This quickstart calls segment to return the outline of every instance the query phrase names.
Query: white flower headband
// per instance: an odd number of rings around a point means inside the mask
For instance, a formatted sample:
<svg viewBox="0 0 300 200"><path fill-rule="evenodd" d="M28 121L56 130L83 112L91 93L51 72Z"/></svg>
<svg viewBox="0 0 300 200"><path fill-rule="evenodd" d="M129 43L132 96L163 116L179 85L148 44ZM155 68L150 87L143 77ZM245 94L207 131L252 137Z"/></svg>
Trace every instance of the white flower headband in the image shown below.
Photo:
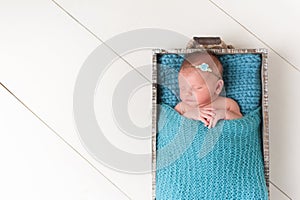
<svg viewBox="0 0 300 200"><path fill-rule="evenodd" d="M212 73L214 75L220 79L221 79L221 77L214 73L210 67L207 63L203 63L201 64L196 66L192 66L194 67L201 70L201 71L208 72Z"/></svg>

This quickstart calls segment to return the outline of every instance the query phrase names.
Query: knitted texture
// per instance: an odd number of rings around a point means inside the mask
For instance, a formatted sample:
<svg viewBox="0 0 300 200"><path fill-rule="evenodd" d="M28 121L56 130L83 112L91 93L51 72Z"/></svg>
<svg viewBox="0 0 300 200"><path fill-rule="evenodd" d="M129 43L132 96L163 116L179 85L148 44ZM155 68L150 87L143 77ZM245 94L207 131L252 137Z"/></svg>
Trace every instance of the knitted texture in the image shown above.
<svg viewBox="0 0 300 200"><path fill-rule="evenodd" d="M178 77L178 73L181 65L184 59L184 55L182 54L163 54L162 56L158 57L158 89L158 102L167 104L173 107L175 107L178 102L180 101L179 96Z"/></svg>
<svg viewBox="0 0 300 200"><path fill-rule="evenodd" d="M223 66L223 71L224 87L221 96L226 96L236 100L240 107L242 115L246 114L260 106L261 102L261 56L258 54L230 54L226 55L220 55L218 56ZM185 54L164 54L158 57L158 84L159 82L158 91L158 103L163 103L173 107L180 101L179 95L178 78L178 74L181 64L184 59Z"/></svg>
<svg viewBox="0 0 300 200"><path fill-rule="evenodd" d="M220 120L215 128L209 129L200 121L189 119L184 117L179 114L171 107L165 104L161 104L158 109L157 157L156 180L156 200L195 200L199 199L208 200L268 200L268 194L265 180L261 144L261 133L260 129L261 115L261 106L239 119L229 120Z"/></svg>

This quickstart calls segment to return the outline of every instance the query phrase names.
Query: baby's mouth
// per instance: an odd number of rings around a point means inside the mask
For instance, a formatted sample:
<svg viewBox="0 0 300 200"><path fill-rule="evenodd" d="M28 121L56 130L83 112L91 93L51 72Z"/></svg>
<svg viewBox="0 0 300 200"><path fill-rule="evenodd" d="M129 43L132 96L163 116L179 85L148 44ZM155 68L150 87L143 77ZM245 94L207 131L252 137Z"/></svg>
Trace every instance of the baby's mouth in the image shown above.
<svg viewBox="0 0 300 200"><path fill-rule="evenodd" d="M183 100L186 102L193 102L193 100L187 99Z"/></svg>
<svg viewBox="0 0 300 200"><path fill-rule="evenodd" d="M183 101L189 104L195 104L197 102L194 100L190 99L186 99Z"/></svg>
<svg viewBox="0 0 300 200"><path fill-rule="evenodd" d="M194 102L196 100L194 99L184 99L184 101L190 102Z"/></svg>

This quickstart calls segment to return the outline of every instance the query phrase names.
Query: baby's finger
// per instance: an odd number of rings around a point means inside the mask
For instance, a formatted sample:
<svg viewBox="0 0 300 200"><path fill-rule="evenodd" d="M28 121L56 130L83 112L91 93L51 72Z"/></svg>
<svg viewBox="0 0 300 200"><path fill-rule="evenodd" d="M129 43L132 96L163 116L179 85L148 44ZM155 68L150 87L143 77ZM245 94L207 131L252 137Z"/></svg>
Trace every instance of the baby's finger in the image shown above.
<svg viewBox="0 0 300 200"><path fill-rule="evenodd" d="M215 110L217 109L210 107L206 107L208 108L202 108L200 109L207 110Z"/></svg>
<svg viewBox="0 0 300 200"><path fill-rule="evenodd" d="M209 121L208 129L209 128L210 130L213 120L213 119Z"/></svg>
<svg viewBox="0 0 300 200"><path fill-rule="evenodd" d="M200 112L207 114L211 116L215 116L216 114L216 113L212 111L203 110Z"/></svg>
<svg viewBox="0 0 300 200"><path fill-rule="evenodd" d="M207 121L211 121L209 120L213 119L213 116L212 116L205 114L201 114L200 117L202 117L206 119Z"/></svg>
<svg viewBox="0 0 300 200"><path fill-rule="evenodd" d="M212 128L216 126L216 121L218 120L214 120L211 124L211 126Z"/></svg>
<svg viewBox="0 0 300 200"><path fill-rule="evenodd" d="M209 123L205 118L201 117L198 119L203 122L205 125L206 126L210 125L209 124Z"/></svg>
<svg viewBox="0 0 300 200"><path fill-rule="evenodd" d="M216 119L215 118L212 124L212 127L215 127L217 123L218 120Z"/></svg>

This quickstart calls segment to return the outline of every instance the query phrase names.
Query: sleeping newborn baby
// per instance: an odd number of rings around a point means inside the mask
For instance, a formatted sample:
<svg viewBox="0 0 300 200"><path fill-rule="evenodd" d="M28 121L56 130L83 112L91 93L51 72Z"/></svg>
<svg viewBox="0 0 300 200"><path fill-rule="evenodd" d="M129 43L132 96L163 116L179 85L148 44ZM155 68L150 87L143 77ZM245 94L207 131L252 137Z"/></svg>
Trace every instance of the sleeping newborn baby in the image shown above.
<svg viewBox="0 0 300 200"><path fill-rule="evenodd" d="M222 90L224 83L222 79L223 68L221 63L213 53L207 52L195 52L187 55L181 66L178 76L178 80L180 96L181 101L175 106L175 110L185 117L192 119L201 121L209 128L214 127L221 118L227 120L241 118L242 116L239 106L236 101L230 98L219 96Z"/></svg>

